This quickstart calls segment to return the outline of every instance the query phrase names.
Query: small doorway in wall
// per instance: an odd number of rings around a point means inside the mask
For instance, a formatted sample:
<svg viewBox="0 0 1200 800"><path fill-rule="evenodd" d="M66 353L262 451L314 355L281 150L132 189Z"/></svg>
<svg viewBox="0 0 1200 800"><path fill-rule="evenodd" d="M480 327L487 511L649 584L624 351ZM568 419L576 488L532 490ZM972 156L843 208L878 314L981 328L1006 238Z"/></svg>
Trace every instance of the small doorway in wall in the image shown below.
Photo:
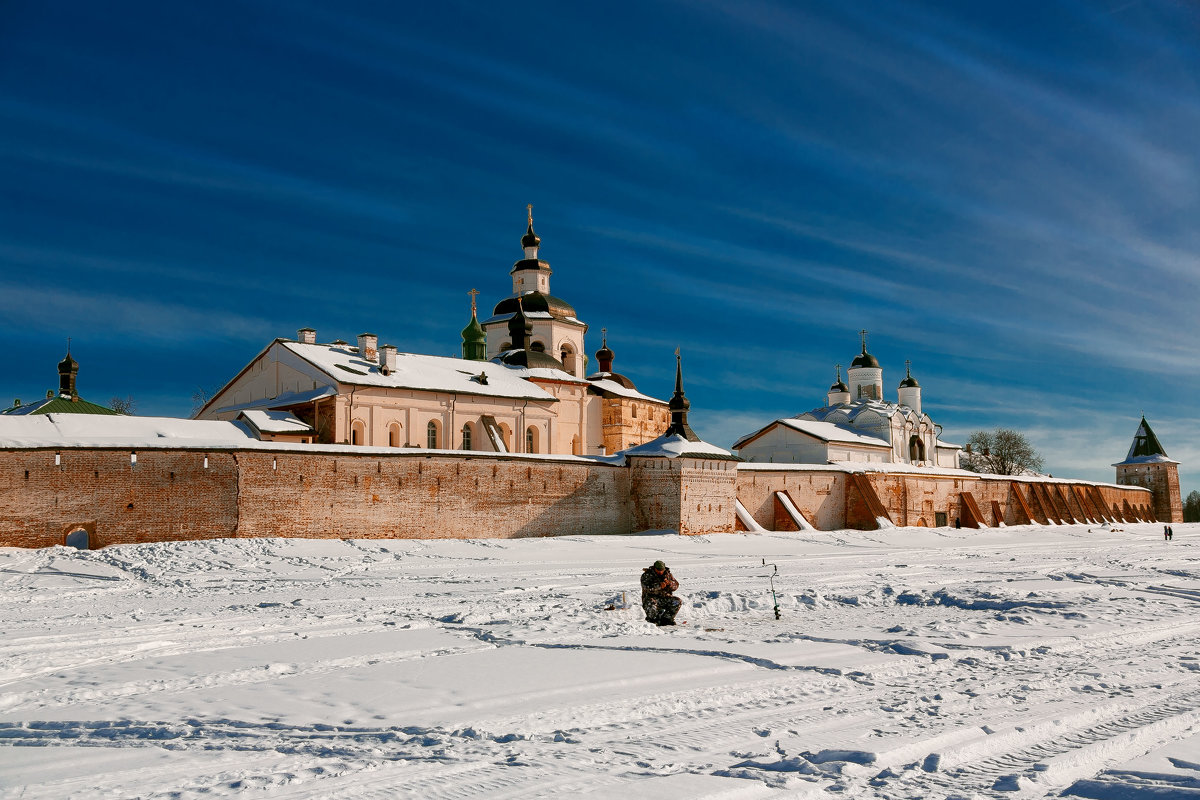
<svg viewBox="0 0 1200 800"><path fill-rule="evenodd" d="M85 529L81 527L68 532L65 536L64 542L66 546L75 548L81 550L87 550L91 549L89 532Z"/></svg>
<svg viewBox="0 0 1200 800"><path fill-rule="evenodd" d="M947 512L935 512L935 527L946 527L948 523L947 516Z"/></svg>

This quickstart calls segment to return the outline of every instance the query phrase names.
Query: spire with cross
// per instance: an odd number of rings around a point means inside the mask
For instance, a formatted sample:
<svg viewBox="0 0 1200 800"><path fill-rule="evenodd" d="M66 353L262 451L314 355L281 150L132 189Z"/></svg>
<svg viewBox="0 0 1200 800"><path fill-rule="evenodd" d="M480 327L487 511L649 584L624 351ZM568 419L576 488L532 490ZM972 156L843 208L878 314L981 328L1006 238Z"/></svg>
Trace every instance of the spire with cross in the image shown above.
<svg viewBox="0 0 1200 800"><path fill-rule="evenodd" d="M461 333L462 341L462 354L463 359L481 361L486 360L486 343L487 335L477 318L477 312L476 297L480 292L473 288L467 292L471 299L471 318L468 324Z"/></svg>

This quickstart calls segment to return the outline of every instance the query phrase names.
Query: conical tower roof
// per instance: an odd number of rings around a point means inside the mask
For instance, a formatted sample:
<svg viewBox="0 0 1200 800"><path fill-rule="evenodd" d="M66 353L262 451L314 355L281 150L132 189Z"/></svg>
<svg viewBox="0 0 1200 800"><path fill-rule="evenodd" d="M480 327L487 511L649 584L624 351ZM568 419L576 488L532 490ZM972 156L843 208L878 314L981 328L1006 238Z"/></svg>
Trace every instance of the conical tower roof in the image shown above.
<svg viewBox="0 0 1200 800"><path fill-rule="evenodd" d="M1164 449L1143 415L1129 450L1124 461L1116 465L1160 462L1165 463L1178 463L1169 458Z"/></svg>

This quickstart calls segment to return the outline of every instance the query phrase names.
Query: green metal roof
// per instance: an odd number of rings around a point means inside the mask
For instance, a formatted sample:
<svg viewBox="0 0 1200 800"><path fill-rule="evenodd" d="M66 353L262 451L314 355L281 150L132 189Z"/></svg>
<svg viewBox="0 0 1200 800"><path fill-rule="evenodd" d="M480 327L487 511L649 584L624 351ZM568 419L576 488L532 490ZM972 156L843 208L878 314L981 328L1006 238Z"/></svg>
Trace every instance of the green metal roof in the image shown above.
<svg viewBox="0 0 1200 800"><path fill-rule="evenodd" d="M15 406L0 412L6 415L19 415L65 413L105 415L121 415L116 411L79 398L74 400L58 395L27 405Z"/></svg>

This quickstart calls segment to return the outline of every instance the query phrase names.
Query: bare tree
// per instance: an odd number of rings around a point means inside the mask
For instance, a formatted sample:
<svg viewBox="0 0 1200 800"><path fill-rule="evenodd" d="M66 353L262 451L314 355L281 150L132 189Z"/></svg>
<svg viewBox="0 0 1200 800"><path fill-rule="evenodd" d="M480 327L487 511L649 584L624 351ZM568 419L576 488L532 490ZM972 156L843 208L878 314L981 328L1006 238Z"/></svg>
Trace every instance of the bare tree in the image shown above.
<svg viewBox="0 0 1200 800"><path fill-rule="evenodd" d="M1022 433L1009 429L998 429L994 431L976 431L970 435L960 461L962 467L975 472L1004 475L1016 475L1040 472L1043 466L1043 459L1033 446Z"/></svg>
<svg viewBox="0 0 1200 800"><path fill-rule="evenodd" d="M193 403L191 414L194 416L213 398L219 389L201 387L197 387L194 391L191 398Z"/></svg>
<svg viewBox="0 0 1200 800"><path fill-rule="evenodd" d="M136 410L136 400L130 395L123 398L115 396L110 399L109 408L120 414L129 415L133 415Z"/></svg>

